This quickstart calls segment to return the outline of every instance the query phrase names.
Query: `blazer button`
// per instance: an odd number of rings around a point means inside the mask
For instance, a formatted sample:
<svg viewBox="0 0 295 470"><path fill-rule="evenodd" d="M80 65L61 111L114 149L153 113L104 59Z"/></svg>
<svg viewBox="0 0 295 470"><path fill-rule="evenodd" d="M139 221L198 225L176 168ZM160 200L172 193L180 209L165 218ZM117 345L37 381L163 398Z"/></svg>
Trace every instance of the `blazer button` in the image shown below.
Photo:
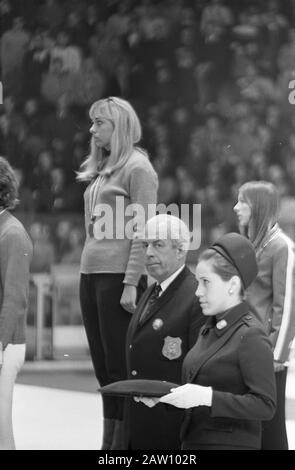
<svg viewBox="0 0 295 470"><path fill-rule="evenodd" d="M131 343L129 346L129 349L132 349L133 347L133 345Z"/></svg>
<svg viewBox="0 0 295 470"><path fill-rule="evenodd" d="M132 370L131 374L134 376L136 376L138 374L136 370Z"/></svg>

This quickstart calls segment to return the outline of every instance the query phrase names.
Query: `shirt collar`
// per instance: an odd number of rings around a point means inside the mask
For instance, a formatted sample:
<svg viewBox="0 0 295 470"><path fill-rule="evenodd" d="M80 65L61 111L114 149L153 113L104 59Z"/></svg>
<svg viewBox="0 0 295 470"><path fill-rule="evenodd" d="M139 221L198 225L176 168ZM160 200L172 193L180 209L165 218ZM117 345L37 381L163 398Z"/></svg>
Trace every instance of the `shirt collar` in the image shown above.
<svg viewBox="0 0 295 470"><path fill-rule="evenodd" d="M166 279L160 283L161 288L162 290L160 295L162 295L162 294L168 287L176 278L184 268L186 266L184 265L183 265L176 271Z"/></svg>

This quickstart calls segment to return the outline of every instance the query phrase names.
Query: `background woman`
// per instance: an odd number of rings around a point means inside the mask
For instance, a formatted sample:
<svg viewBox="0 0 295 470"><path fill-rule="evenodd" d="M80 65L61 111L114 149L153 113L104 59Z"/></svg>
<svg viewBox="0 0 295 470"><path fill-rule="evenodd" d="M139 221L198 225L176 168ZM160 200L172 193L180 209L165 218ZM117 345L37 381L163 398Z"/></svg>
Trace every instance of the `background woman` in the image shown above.
<svg viewBox="0 0 295 470"><path fill-rule="evenodd" d="M144 254L141 242L134 236L137 230L141 230L148 216L148 205L155 205L158 183L157 176L145 152L136 145L141 139L141 127L138 117L130 104L125 100L115 97L96 101L90 108L91 128L91 152L83 164L78 175L78 180L90 182L84 194L86 239L81 259L81 272L80 295L82 313L96 376L101 386L126 378L125 349L125 338L130 318L135 309L138 295L146 286L146 280L141 278L144 271ZM123 429L122 414L122 404L119 399L107 397L103 400L104 414L104 428L103 449L120 449ZM132 222L132 211L128 213L132 203L145 211L137 219L137 229Z"/></svg>
<svg viewBox="0 0 295 470"><path fill-rule="evenodd" d="M285 395L287 371L287 361L289 357L290 349L295 332L295 305L294 244L291 240L278 226L279 198L277 190L272 183L263 181L252 181L244 184L239 190L238 201L234 208L239 221L240 231L250 239L254 246L258 264L258 274L256 279L247 291L247 300L256 316L262 322L271 341L274 355L274 361L277 390L277 410L273 419L263 425L262 444L262 449L287 450L288 445L285 421Z"/></svg>
<svg viewBox="0 0 295 470"><path fill-rule="evenodd" d="M247 304L242 300L244 291L255 278L257 271L255 253L251 244L245 237L235 233L230 233L222 237L200 256L196 271L198 286L196 294L199 299L203 313L208 319L201 331L197 342L184 359L183 370L183 380L186 384L175 389L169 394L162 397L159 401L180 408L188 409L182 429L182 449L239 449L250 450L261 449L261 421L269 419L273 416L275 408L275 384L272 353L269 341L259 322L252 315Z"/></svg>
<svg viewBox="0 0 295 470"><path fill-rule="evenodd" d="M25 358L25 330L28 302L30 271L30 265L32 258L32 243L26 231L20 221L13 216L10 212L17 204L18 189L15 175L10 165L6 159L0 156L0 288L0 450L15 450L15 445L13 432L12 415L13 390L17 375L23 365Z"/></svg>

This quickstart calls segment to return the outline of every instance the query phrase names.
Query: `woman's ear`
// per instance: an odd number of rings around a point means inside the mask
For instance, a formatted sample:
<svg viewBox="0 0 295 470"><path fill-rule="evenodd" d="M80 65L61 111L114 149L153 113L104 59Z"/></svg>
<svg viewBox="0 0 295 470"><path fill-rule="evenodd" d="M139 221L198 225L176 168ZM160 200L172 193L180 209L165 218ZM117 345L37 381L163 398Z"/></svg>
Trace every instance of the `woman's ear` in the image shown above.
<svg viewBox="0 0 295 470"><path fill-rule="evenodd" d="M234 275L229 281L229 286L228 291L229 295L233 295L241 292L241 281L239 277L239 276Z"/></svg>

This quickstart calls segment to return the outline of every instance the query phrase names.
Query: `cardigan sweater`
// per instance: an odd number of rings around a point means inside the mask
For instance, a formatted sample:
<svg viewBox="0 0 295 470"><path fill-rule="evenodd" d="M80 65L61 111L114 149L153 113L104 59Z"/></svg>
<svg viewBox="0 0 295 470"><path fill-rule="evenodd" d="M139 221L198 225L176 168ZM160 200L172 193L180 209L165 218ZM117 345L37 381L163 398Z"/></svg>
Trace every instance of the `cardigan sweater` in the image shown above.
<svg viewBox="0 0 295 470"><path fill-rule="evenodd" d="M33 251L32 243L26 231L20 221L7 211L0 215L0 339L4 350L8 343L15 344L20 344L25 343L25 337L26 315L28 306L29 288L30 273L29 272Z"/></svg>
<svg viewBox="0 0 295 470"><path fill-rule="evenodd" d="M124 283L133 285L137 285L141 275L145 272L144 263L144 251L140 239L135 236L135 232L128 237L126 229L130 228L136 212L132 215L127 211L131 204L138 204L140 208L144 209L143 216L138 219L138 229L142 228L147 219L155 214L157 197L158 180L157 175L148 158L136 148L124 166L115 171L108 177L104 177L96 196L95 211L94 236L89 235L89 226L91 222L90 191L93 181L88 185L84 194L86 239L81 258L81 273L85 274L102 273L125 273Z"/></svg>
<svg viewBox="0 0 295 470"><path fill-rule="evenodd" d="M261 249L257 252L258 274L256 278L246 291L246 299L253 312L262 323L271 341L275 360L282 363L288 360L292 341L295 334L295 253L293 241L276 225L268 234L262 244Z"/></svg>

